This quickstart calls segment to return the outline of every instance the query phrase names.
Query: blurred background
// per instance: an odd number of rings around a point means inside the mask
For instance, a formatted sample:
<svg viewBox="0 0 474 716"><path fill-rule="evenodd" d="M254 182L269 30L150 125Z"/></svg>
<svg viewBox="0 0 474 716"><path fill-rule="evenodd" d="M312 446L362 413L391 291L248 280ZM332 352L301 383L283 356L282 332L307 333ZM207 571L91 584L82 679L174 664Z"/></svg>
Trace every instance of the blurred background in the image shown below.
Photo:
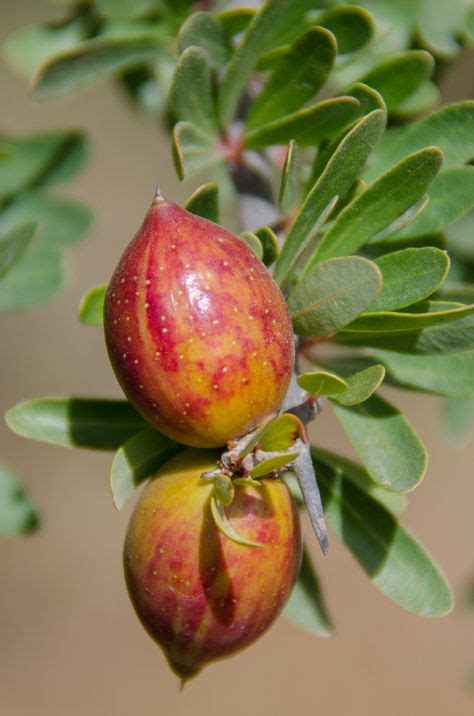
<svg viewBox="0 0 474 716"><path fill-rule="evenodd" d="M235 658L209 667L181 693L161 654L139 625L126 594L121 565L122 542L132 503L119 514L113 508L107 481L111 454L64 450L20 440L0 422L0 454L21 476L43 519L40 529L30 537L0 539L2 587L0 601L0 712L6 716L91 716L147 713L202 716L249 714L301 716L307 712L398 715L402 713L473 714L474 692L468 688L468 674L474 667L474 620L463 607L462 596L474 571L472 506L474 499L472 444L449 445L439 424L440 400L392 392L392 399L406 411L430 451L430 466L424 482L412 497L403 521L424 543L445 571L458 600L454 614L438 620L424 620L400 609L378 593L346 551L333 538L327 559L313 550L337 632L330 640L317 639L282 619L261 641ZM1 316L1 368L0 413L19 400L40 395L67 394L114 397L121 395L106 358L101 330L79 326L76 309L83 292L96 283L107 281L124 247L139 226L158 182L166 196L178 202L188 196L190 187L179 185L172 167L168 142L154 120L137 117L110 82L102 83L66 99L42 105L30 102L24 82L0 63L0 96L2 100L2 130L14 134L44 129L82 128L92 139L92 156L77 180L65 187L68 196L84 200L96 211L96 227L86 240L68 252L69 281L61 296L49 305L22 313ZM57 16L57 6L37 0L1 3L1 40L19 26ZM473 95L474 57L466 53L445 77L443 88L445 102ZM328 407L318 419L312 433L317 442L353 454Z"/></svg>

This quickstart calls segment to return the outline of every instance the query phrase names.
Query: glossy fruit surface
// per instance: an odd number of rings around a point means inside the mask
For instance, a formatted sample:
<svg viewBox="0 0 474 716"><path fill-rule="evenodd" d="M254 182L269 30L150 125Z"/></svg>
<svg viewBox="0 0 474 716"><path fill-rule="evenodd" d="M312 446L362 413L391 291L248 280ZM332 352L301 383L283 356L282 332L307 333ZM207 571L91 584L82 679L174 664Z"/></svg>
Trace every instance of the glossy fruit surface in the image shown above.
<svg viewBox="0 0 474 716"><path fill-rule="evenodd" d="M154 201L141 228L125 251L111 280L105 302L104 320L106 341L112 366L127 397L149 422L165 434L186 444L201 447L217 447L247 432L280 407L289 383L294 359L293 335L287 307L283 296L263 264L243 241L214 223L191 214L172 203L160 199Z"/></svg>
<svg viewBox="0 0 474 716"><path fill-rule="evenodd" d="M258 547L248 547L237 544L218 531L210 512L211 484L200 479L201 472L214 468L216 456L206 451L187 450L166 464L148 484L139 499L129 524L124 549L125 575L130 596L140 620L148 633L163 648L172 669L183 679L193 677L207 662L232 654L258 638L274 621L289 597L298 572L301 558L301 535L297 510L286 486L277 479L263 479L261 488L236 486L234 502L226 511L232 525L241 535L262 545Z"/></svg>

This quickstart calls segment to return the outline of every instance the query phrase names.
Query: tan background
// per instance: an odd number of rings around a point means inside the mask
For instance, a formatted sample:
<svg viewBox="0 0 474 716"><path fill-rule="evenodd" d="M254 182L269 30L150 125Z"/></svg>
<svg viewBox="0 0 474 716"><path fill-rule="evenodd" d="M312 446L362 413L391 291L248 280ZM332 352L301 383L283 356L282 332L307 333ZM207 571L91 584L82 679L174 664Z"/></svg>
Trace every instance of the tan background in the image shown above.
<svg viewBox="0 0 474 716"><path fill-rule="evenodd" d="M397 716L401 713L463 716L474 712L474 695L465 690L466 673L474 664L473 620L458 607L451 617L425 621L401 610L376 591L335 538L325 561L316 554L337 632L331 640L317 640L282 619L257 645L233 659L210 667L180 695L176 681L166 667L162 655L141 629L128 602L121 571L121 547L130 507L120 514L113 510L108 488L109 454L65 450L29 443L14 436L0 424L0 454L24 476L24 482L43 515L42 530L28 539L1 539L0 650L0 712L6 716L124 716L141 713L205 716L253 714L264 716L302 716L311 713ZM106 359L100 331L79 326L75 311L82 293L94 283L107 280L120 253L142 219L157 181L171 198L181 201L189 192L177 185L167 143L151 120L138 120L109 82L62 101L42 106L29 102L24 83L1 66L2 128L13 133L53 127L83 127L93 138L93 155L83 174L66 190L69 195L86 200L97 212L97 225L90 238L69 253L70 281L60 300L25 314L1 317L1 412L19 399L48 394L67 394L117 396L119 392ZM398 404L405 408L430 449L430 468L424 483L413 496L404 520L438 558L458 597L474 569L472 517L473 500L472 449L448 446L439 429L439 402L435 399L395 395ZM57 8L39 0L3 2L0 11L2 37L23 24L53 15ZM316 425L317 436L324 444L350 451L328 409ZM460 70L461 89L449 78L445 89L450 99L468 93L472 78L472 58L466 57Z"/></svg>

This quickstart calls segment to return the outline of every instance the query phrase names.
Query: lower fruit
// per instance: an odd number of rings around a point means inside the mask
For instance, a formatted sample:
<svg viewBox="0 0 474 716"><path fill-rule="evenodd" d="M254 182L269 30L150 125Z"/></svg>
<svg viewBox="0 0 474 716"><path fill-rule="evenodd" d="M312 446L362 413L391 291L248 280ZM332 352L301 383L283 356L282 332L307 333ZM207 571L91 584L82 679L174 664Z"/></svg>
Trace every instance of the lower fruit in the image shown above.
<svg viewBox="0 0 474 716"><path fill-rule="evenodd" d="M124 549L125 576L132 603L146 631L162 647L172 669L184 680L193 677L209 662L234 653L254 641L274 622L290 595L299 570L301 558L301 537L298 513L287 487L277 479L268 478L261 481L261 487L236 485L234 502L226 509L229 520L240 535L262 546L248 547L237 544L218 531L211 514L210 503L213 485L200 479L202 473L215 467L217 456L208 451L187 450L166 464L147 485L138 501L129 524Z"/></svg>

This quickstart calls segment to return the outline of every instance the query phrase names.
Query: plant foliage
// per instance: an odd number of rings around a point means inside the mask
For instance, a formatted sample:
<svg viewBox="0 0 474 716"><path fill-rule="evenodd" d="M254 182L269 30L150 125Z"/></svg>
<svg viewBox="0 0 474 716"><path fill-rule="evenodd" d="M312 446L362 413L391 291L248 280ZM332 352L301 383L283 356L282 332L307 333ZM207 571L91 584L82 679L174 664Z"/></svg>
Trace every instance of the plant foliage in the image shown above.
<svg viewBox="0 0 474 716"><path fill-rule="evenodd" d="M383 385L446 396L445 421L457 435L473 417L474 349L473 229L474 225L473 131L474 103L468 100L427 112L437 101L436 76L443 62L473 37L469 32L472 3L458 0L441 12L429 2L364 2L351 5L335 2L268 0L257 9L213 7L193 14L191 2L100 0L72 4L62 24L21 29L7 41L6 56L16 68L32 77L33 95L39 99L54 98L101 77L116 75L138 108L165 118L171 132L174 163L180 179L207 176L213 181L196 188L186 203L187 210L218 222L220 205L242 204L245 196L257 197L264 216L256 226L244 225L242 237L268 266L287 298L303 368L297 380L301 390L330 406L361 460L355 464L316 445L310 449L327 521L373 583L388 597L417 615L436 616L449 612L453 599L444 577L421 545L398 521L408 493L420 484L427 470L427 451L406 416L379 392ZM126 402L60 398L34 400L14 407L7 414L8 425L20 435L61 445L116 450L110 477L115 504L119 509L134 489L181 447L150 428ZM287 614L314 632L327 636L332 628L316 572L307 554ZM232 539L239 540L224 513L232 487L223 479L214 489L212 507L217 526ZM84 296L79 312L82 323L100 326L105 287L94 287ZM299 438L280 417L261 432L290 451ZM33 186L18 172L11 174L15 189ZM290 452L280 461L266 468L282 467L298 454ZM263 467L250 476L259 479Z"/></svg>

